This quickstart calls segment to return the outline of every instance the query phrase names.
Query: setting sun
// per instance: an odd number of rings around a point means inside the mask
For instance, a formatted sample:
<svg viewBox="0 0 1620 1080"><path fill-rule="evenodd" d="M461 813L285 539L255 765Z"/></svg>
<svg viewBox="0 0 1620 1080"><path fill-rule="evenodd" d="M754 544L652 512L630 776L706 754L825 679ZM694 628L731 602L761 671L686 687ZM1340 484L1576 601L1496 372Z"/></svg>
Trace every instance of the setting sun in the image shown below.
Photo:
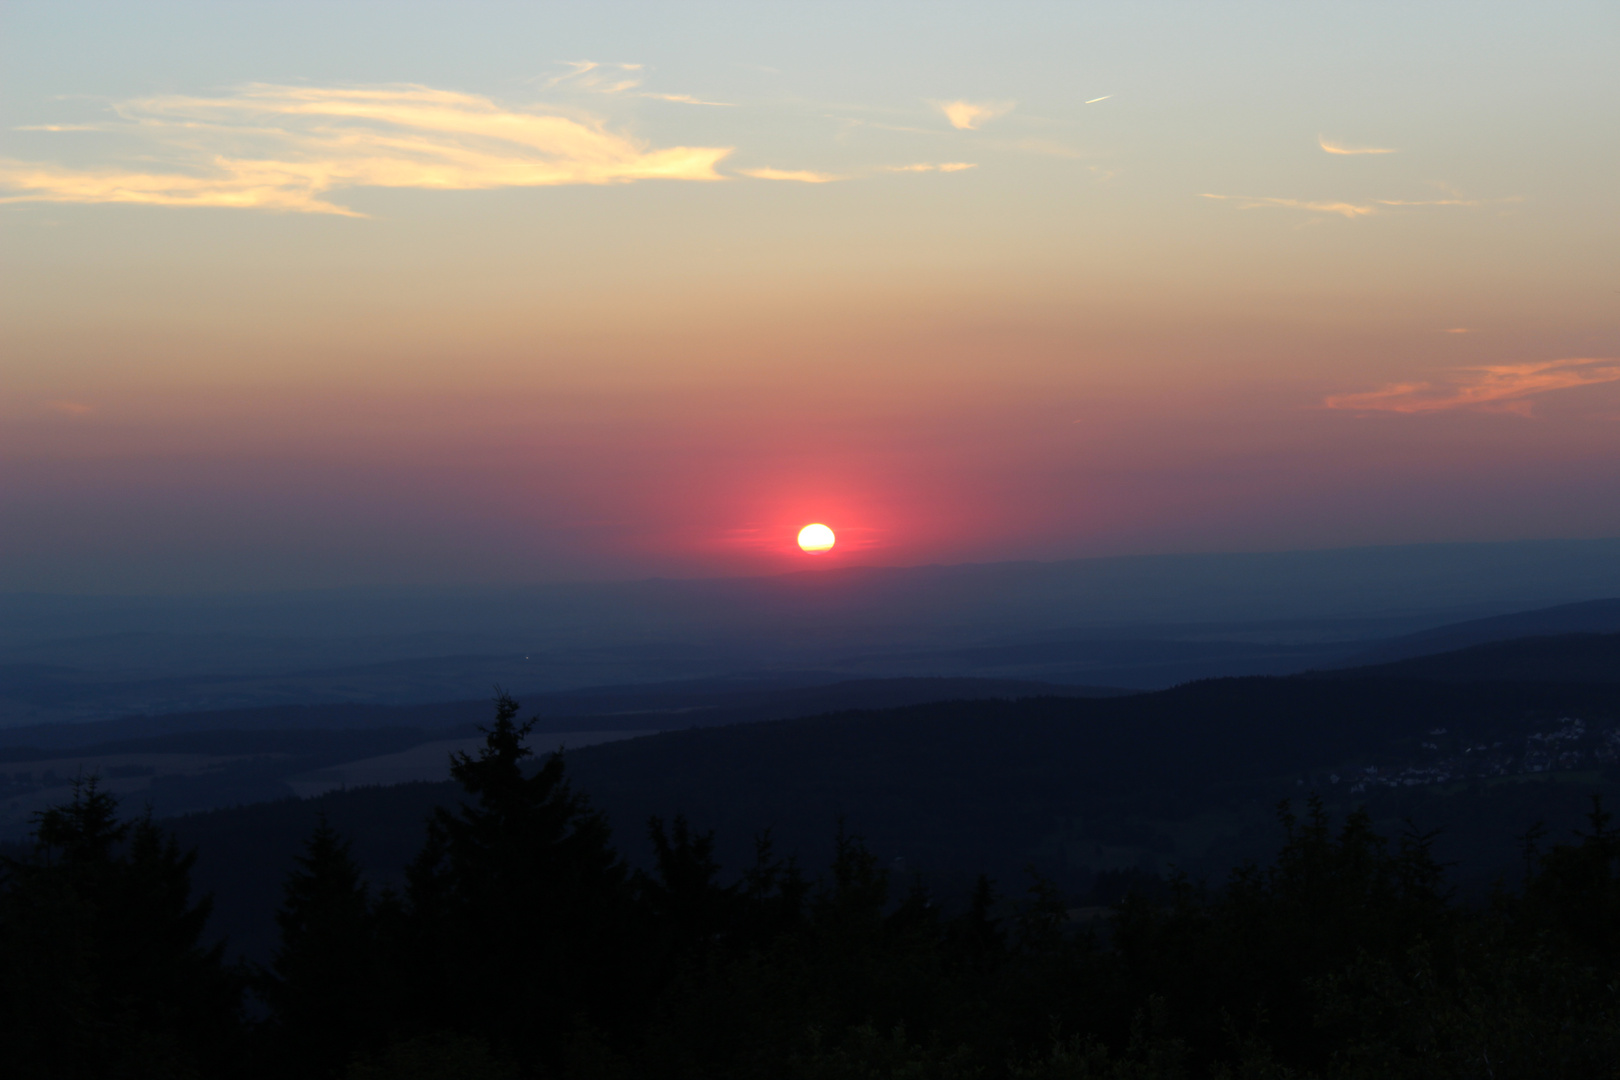
<svg viewBox="0 0 1620 1080"><path fill-rule="evenodd" d="M835 541L835 536L831 529L822 524L811 524L806 526L799 532L797 540L799 547L806 552L823 552L833 548Z"/></svg>

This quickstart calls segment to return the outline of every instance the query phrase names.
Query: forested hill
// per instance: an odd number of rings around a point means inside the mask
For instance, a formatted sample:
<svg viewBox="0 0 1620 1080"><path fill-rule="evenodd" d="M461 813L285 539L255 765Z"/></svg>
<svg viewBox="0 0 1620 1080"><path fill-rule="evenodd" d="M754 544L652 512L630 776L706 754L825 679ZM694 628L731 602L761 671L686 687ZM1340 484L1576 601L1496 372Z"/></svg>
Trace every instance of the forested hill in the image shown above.
<svg viewBox="0 0 1620 1080"><path fill-rule="evenodd" d="M16 1075L88 1080L108 1076L407 1078L735 1080L1180 1080L1242 1077L1335 1080L1612 1077L1619 1054L1620 834L1595 804L1579 837L1528 837L1520 874L1486 903L1460 901L1429 835L1409 829L1392 839L1365 810L1337 813L1315 795L1278 808L1268 856L1208 885L1113 875L1080 898L1047 877L1000 887L982 875L958 898L909 874L842 827L827 860L798 864L762 842L740 873L717 865L711 837L679 817L649 823L654 858L629 866L605 821L570 786L561 756L528 769L517 703L503 697L479 755L456 759L457 798L418 826L419 850L400 889L376 890L335 821L317 819L265 894L266 965L233 965L204 937L210 903L193 892L192 862L150 817L120 820L115 800L90 783L40 820L35 851L4 863L0 881L0 1038ZM1052 747L1050 701L973 718L938 709L940 728L992 721L1033 734L1010 759ZM1567 715L1527 740L1554 767L1580 764L1587 722ZM1173 699L1143 718L1145 736L1188 734ZM1241 691L1225 700L1284 717L1299 700ZM1518 697L1506 714L1592 700ZM1046 777L1026 762L1009 779L1039 793ZM906 726L915 710L866 715L867 726ZM1112 785L1084 784L1117 801L1140 768ZM1360 709L1389 703L1376 687L1361 687ZM1362 730L1388 737L1387 718ZM971 775L957 766L941 786Z"/></svg>
<svg viewBox="0 0 1620 1080"><path fill-rule="evenodd" d="M1578 773L1596 783L1620 761L1620 686L1452 683L1391 679L1253 678L1205 681L1154 694L1111 700L944 703L878 712L858 712L745 727L678 732L582 751L569 759L572 773L621 830L635 831L649 814L682 811L701 827L716 829L724 851L740 857L751 834L769 825L788 846L823 853L834 821L842 815L884 855L930 872L962 873L981 868L1009 877L1031 862L1049 873L1076 879L1125 864L1213 871L1265 846L1271 808L1280 797L1315 790L1334 803L1373 802L1395 819L1429 799L1428 826L1456 825L1446 798L1484 798L1484 791L1524 777ZM1457 836L1459 857L1475 853Z"/></svg>
<svg viewBox="0 0 1620 1080"><path fill-rule="evenodd" d="M1172 867L1217 877L1243 858L1265 856L1278 842L1273 809L1279 800L1319 791L1335 811L1365 803L1384 829L1398 833L1407 817L1422 829L1442 828L1436 849L1474 890L1519 864L1517 837L1538 818L1563 831L1579 823L1589 792L1613 789L1620 742L1620 687L1597 684L1463 684L1391 678L1252 678L1205 681L1159 693L1117 698L952 702L673 732L568 753L571 781L605 812L621 848L637 863L646 860L644 824L651 815L685 814L698 830L714 830L721 865L738 870L751 859L755 835L770 829L780 853L796 853L810 867L826 861L838 820L863 835L883 862L958 892L981 870L1013 883L1032 865L1078 896L1108 871L1162 872ZM219 924L247 948L265 941L277 880L320 811L354 843L360 859L378 880L395 880L420 843L421 821L432 806L458 797L448 784L343 791L305 802L288 800L178 820L181 839L199 846L198 880L219 894Z"/></svg>
<svg viewBox="0 0 1620 1080"><path fill-rule="evenodd" d="M0 881L1 1015L13 1057L40 1062L68 1047L94 1076L138 1041L156 1059L227 1062L197 1075L261 1075L438 1076L480 1058L470 1076L775 1076L791 1056L801 1077L1132 1076L1198 1075L1427 1076L1442 1058L1472 1078L1483 1032L1502 1076L1599 1076L1620 1042L1612 974L1620 969L1620 839L1591 797L1620 804L1620 683L1454 680L1362 674L1213 680L1128 697L952 701L667 732L550 757L538 731L527 759L508 699L481 756L461 760L457 784L400 784L115 826L109 796L94 790L41 820L42 847L8 862ZM250 988L274 1022L244 1025L233 1004ZM272 965L248 981L226 956ZM1359 1053L1362 1071L1322 1071ZM1052 1038L1054 1016L1081 1041Z"/></svg>

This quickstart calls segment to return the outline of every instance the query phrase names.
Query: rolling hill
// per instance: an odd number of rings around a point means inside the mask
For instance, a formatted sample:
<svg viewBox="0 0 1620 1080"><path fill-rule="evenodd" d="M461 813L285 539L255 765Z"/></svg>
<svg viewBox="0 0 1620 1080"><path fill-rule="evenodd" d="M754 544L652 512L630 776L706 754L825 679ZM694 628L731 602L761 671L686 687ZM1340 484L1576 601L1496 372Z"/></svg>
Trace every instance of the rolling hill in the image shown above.
<svg viewBox="0 0 1620 1080"><path fill-rule="evenodd" d="M721 863L737 871L750 860L756 835L768 829L778 850L813 868L823 865L840 822L864 835L880 858L902 874L917 873L947 895L958 893L982 869L1014 889L1031 866L1079 896L1107 870L1220 876L1241 860L1266 856L1277 841L1276 805L1318 792L1337 813L1365 804L1385 832L1440 829L1437 849L1467 889L1477 890L1519 865L1518 835L1539 819L1564 835L1580 821L1591 794L1620 794L1620 685L1589 680L1519 682L1340 673L1333 676L1209 680L1151 694L1104 698L1031 698L941 702L681 730L569 752L572 781L609 817L619 846L635 862L647 858L642 836L648 816L683 814L699 829L714 830ZM319 812L355 841L357 853L379 882L394 881L421 839L421 823L431 807L458 799L454 785L425 783L346 791L193 815L173 822L183 841L199 847L198 881L219 894L221 923L245 948L262 942L280 876ZM1552 639L1528 639L1499 649L1535 658Z"/></svg>

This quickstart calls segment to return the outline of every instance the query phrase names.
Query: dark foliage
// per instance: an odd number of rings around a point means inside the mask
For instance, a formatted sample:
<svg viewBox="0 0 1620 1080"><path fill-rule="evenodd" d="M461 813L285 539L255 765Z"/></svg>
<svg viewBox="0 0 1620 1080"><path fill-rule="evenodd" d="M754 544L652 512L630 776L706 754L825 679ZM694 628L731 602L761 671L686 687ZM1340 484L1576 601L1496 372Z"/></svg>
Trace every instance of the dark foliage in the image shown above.
<svg viewBox="0 0 1620 1080"><path fill-rule="evenodd" d="M1218 885L1128 871L1097 878L1088 897L1072 899L1037 874L1015 898L981 875L960 910L944 910L922 883L840 826L826 871L809 880L761 834L752 863L738 875L721 866L714 836L681 817L649 820L650 862L631 872L612 846L605 821L568 782L560 755L531 763L516 703L502 696L481 752L454 761L465 801L433 812L401 893L371 891L345 840L322 819L284 879L274 960L253 977L263 1017L248 1021L219 952L197 948L206 908L189 900L189 860L147 820L120 823L111 799L87 784L70 805L40 816L35 855L8 863L2 896L6 1051L17 1075L417 1078L909 1078L1088 1078L1615 1077L1620 1049L1620 834L1597 802L1583 834L1546 848L1532 829L1523 880L1479 904L1456 899L1428 834L1409 827L1391 842L1362 810L1336 815L1318 798L1277 808L1281 845L1272 859L1245 864Z"/></svg>
<svg viewBox="0 0 1620 1080"><path fill-rule="evenodd" d="M959 903L981 872L1012 883L1033 863L1078 899L1121 872L1160 873L1169 864L1214 881L1243 860L1269 858L1277 843L1271 806L1318 789L1338 817L1364 804L1378 831L1397 836L1407 817L1441 831L1433 849L1467 899L1482 900L1495 877L1519 865L1514 835L1539 818L1560 832L1579 823L1591 793L1620 798L1620 765L1596 761L1593 752L1620 723L1620 685L1441 684L1387 679L1221 679L1114 700L940 701L931 705L686 731L569 751L568 778L611 823L616 846L632 866L649 868L656 856L645 829L648 818L682 812L693 834L713 833L713 859L733 873L754 862L754 835L769 828L775 850L813 868L832 859L832 822L846 817L887 865L903 857L902 877L919 871L939 894ZM276 946L273 915L281 896L281 877L322 813L348 839L372 882L404 888L403 871L421 847L421 821L436 805L453 805L462 793L454 782L354 789L186 816L172 823L183 844L199 849L196 882L216 896L214 925L242 954L267 964ZM1465 756L1468 745L1500 744L1522 769L1527 736L1557 726L1561 717L1583 717L1587 726L1582 763L1532 774L1350 790L1366 766L1395 769ZM1080 906L1112 903L1106 889Z"/></svg>
<svg viewBox="0 0 1620 1080"><path fill-rule="evenodd" d="M481 1029L519 1060L553 1060L562 1035L577 1014L614 1020L613 1004L628 991L624 973L632 955L642 951L624 866L610 846L607 825L564 780L561 755L552 755L537 772L523 771L529 725L516 724L517 703L504 696L498 699L496 719L478 756L456 755L451 772L473 800L454 812L440 807L429 821L427 845L410 869L396 968L408 992L402 1008L412 1025L445 1024L463 1030Z"/></svg>
<svg viewBox="0 0 1620 1080"><path fill-rule="evenodd" d="M875 850L965 891L980 870L1008 882L1034 861L1072 891L1090 885L1076 849L1103 845L1210 874L1275 848L1269 809L1281 797L1320 789L1343 813L1364 801L1386 832L1419 810L1395 805L1413 796L1377 788L1357 797L1330 782L1330 771L1423 760L1426 732L1445 727L1451 741L1523 741L1527 729L1566 716L1584 717L1594 727L1620 722L1620 687L1601 685L1458 684L1392 679L1214 679L1157 693L1117 699L955 702L670 733L581 751L571 759L570 773L624 837L653 815L682 810L694 827L715 832L717 859L735 867L749 857L748 838L769 824L781 848L819 865L830 859L829 824L841 816L857 824ZM1473 829L1474 814L1434 804L1417 819L1447 826L1437 849L1445 860L1489 864L1503 831ZM1222 840L1195 851L1178 823L1218 815ZM1506 825L1512 832L1551 810L1538 808Z"/></svg>
<svg viewBox="0 0 1620 1080"><path fill-rule="evenodd" d="M193 860L146 817L128 823L117 820L116 802L91 780L76 785L71 802L36 816L36 846L31 858L5 860L0 902L0 1048L13 1075L67 1078L219 1076L236 1057L241 1033L241 981L222 964L223 948L198 945L209 913L208 900L192 903L189 875Z"/></svg>
<svg viewBox="0 0 1620 1080"><path fill-rule="evenodd" d="M270 971L259 974L258 989L276 1018L275 1047L288 1071L311 1077L335 1072L386 1019L378 993L380 987L379 940L381 912L370 896L348 846L322 819L286 880L284 903L276 918L281 943Z"/></svg>

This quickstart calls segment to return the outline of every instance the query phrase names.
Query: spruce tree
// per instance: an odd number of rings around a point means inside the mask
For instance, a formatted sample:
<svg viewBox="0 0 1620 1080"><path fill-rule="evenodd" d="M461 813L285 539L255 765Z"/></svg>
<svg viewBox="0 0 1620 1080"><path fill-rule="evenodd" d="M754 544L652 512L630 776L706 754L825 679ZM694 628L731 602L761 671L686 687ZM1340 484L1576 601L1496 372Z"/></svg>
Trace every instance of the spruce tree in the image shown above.
<svg viewBox="0 0 1620 1080"><path fill-rule="evenodd" d="M608 824L566 783L561 753L549 755L537 770L527 769L527 738L535 722L516 723L519 704L503 693L496 700L496 717L477 756L461 753L452 757L452 774L471 798L454 811L441 807L430 821L428 845L412 870L408 895L414 921L409 940L419 953L410 959L419 974L439 981L421 987L431 1022L485 1034L497 1045L517 1050L522 1058L558 1053L561 1036L574 1018L613 1024L633 949L623 930L630 922L626 870L610 846Z"/></svg>
<svg viewBox="0 0 1620 1080"><path fill-rule="evenodd" d="M0 902L0 1043L17 1074L62 1077L179 1077L220 1074L228 1069L239 1046L241 983L223 964L223 942L207 948L201 944L210 902L191 902L190 872L194 859L147 817L131 822L119 821L116 800L92 779L76 784L71 802L35 816L35 850L30 858L5 860Z"/></svg>
<svg viewBox="0 0 1620 1080"><path fill-rule="evenodd" d="M276 1018L280 1043L289 1065L303 1075L331 1075L344 1066L354 1052L371 1041L379 1026L382 991L377 979L376 926L371 898L348 844L328 824L323 814L285 883L283 904L276 916L281 942L262 986Z"/></svg>
<svg viewBox="0 0 1620 1080"><path fill-rule="evenodd" d="M741 885L723 886L719 884L720 868L713 856L713 833L694 833L683 816L677 815L668 829L660 817L650 819L648 830L654 853L654 874L638 872L636 882L639 897L656 927L657 936L669 960L696 958L714 950L739 927Z"/></svg>

